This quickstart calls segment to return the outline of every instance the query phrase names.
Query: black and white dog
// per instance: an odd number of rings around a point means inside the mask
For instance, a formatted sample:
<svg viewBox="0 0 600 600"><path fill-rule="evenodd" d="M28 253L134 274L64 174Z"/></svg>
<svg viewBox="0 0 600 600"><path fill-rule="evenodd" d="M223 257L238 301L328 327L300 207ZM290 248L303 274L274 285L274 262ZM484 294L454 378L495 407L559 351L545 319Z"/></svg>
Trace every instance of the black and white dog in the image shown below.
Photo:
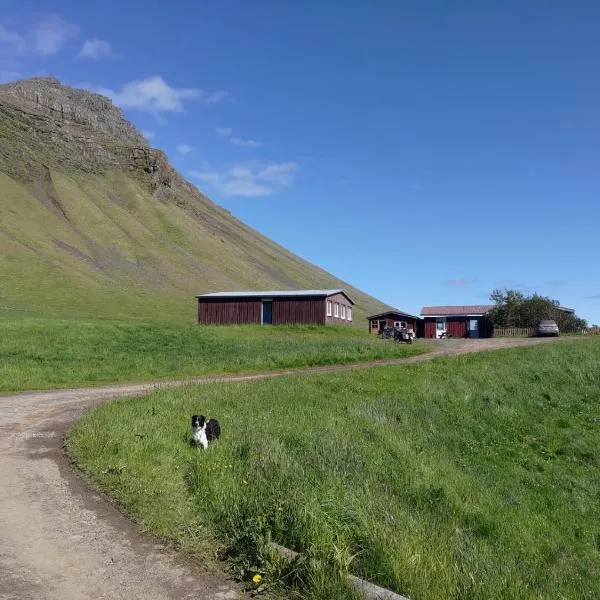
<svg viewBox="0 0 600 600"><path fill-rule="evenodd" d="M219 437L221 432L220 424L214 419L207 419L202 415L194 415L192 418L192 444L206 449L210 443Z"/></svg>

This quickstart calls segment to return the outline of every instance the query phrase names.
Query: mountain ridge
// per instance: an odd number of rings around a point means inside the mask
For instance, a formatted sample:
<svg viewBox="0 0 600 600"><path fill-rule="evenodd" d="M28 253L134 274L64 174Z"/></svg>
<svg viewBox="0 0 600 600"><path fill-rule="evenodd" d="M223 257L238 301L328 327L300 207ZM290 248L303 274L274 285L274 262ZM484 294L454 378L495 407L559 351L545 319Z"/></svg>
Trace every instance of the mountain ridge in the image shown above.
<svg viewBox="0 0 600 600"><path fill-rule="evenodd" d="M205 292L241 289L263 289L344 288L357 303L355 321L388 306L296 255L235 218L189 183L171 166L164 151L153 148L110 99L88 91L64 86L55 78L36 78L0 85L0 249L5 260L0 263L0 276L6 284L0 287L0 306L68 314L129 317L136 316L177 321L191 321L195 312L195 295Z"/></svg>

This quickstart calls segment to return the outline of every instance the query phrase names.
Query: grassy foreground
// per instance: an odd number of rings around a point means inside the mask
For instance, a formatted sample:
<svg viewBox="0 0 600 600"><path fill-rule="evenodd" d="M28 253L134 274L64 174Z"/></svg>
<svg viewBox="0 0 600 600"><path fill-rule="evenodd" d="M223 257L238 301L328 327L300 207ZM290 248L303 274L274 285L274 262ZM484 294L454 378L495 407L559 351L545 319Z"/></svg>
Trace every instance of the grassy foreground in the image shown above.
<svg viewBox="0 0 600 600"><path fill-rule="evenodd" d="M68 319L28 316L0 312L0 391L43 389L133 381L142 381L218 373L228 373L342 363L392 357L405 357L425 352L433 347L431 343L420 341L408 346L374 338L365 331L352 327L271 327L251 326L207 327L104 320Z"/></svg>
<svg viewBox="0 0 600 600"><path fill-rule="evenodd" d="M247 581L258 572L267 584L286 584L285 595L324 600L352 597L341 576L348 570L417 600L464 599L598 599L600 588L600 340L593 339L449 358L403 367L385 367L349 373L241 383L200 385L159 391L138 399L108 403L85 416L68 434L68 449L93 480L121 501L147 530L175 541L185 551L202 554L215 540L236 573ZM187 446L189 415L198 412L220 418L223 437L203 454ZM306 554L307 559L287 570L264 549L270 539Z"/></svg>

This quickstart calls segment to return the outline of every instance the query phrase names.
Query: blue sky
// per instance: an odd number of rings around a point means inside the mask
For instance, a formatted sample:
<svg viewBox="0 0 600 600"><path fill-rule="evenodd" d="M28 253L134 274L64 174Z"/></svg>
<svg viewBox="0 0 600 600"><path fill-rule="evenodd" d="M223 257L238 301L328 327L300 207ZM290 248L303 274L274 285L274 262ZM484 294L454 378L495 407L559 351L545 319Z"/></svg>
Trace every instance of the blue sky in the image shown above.
<svg viewBox="0 0 600 600"><path fill-rule="evenodd" d="M422 305L485 303L492 289L506 287L549 295L591 322L600 323L600 68L600 4L596 1L445 2L240 1L156 3L144 1L89 3L56 0L51 3L3 0L0 18L0 78L4 80L49 73L72 85L82 84L109 95L187 178L237 217L293 251L393 306L417 314Z"/></svg>

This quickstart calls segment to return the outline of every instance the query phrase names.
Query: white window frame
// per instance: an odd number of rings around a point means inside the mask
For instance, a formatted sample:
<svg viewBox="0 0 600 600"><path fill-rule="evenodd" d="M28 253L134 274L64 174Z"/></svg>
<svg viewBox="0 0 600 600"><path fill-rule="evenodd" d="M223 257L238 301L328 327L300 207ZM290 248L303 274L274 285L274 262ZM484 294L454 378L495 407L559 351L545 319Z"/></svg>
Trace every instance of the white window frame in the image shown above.
<svg viewBox="0 0 600 600"><path fill-rule="evenodd" d="M394 327L396 328L400 328L401 326L401 322L399 321L395 321L394 323Z"/></svg>
<svg viewBox="0 0 600 600"><path fill-rule="evenodd" d="M405 321L400 321L400 328L407 328L407 322Z"/></svg>
<svg viewBox="0 0 600 600"><path fill-rule="evenodd" d="M345 320L346 318L346 306L342 304L341 307L341 319Z"/></svg>
<svg viewBox="0 0 600 600"><path fill-rule="evenodd" d="M351 307L347 307L347 319L348 321L352 321L352 309Z"/></svg>
<svg viewBox="0 0 600 600"><path fill-rule="evenodd" d="M326 311L327 316L331 317L332 315L332 302L328 300L327 301L327 309L326 307L327 313Z"/></svg>
<svg viewBox="0 0 600 600"><path fill-rule="evenodd" d="M337 303L334 303L334 317L339 318L339 303L335 302Z"/></svg>

